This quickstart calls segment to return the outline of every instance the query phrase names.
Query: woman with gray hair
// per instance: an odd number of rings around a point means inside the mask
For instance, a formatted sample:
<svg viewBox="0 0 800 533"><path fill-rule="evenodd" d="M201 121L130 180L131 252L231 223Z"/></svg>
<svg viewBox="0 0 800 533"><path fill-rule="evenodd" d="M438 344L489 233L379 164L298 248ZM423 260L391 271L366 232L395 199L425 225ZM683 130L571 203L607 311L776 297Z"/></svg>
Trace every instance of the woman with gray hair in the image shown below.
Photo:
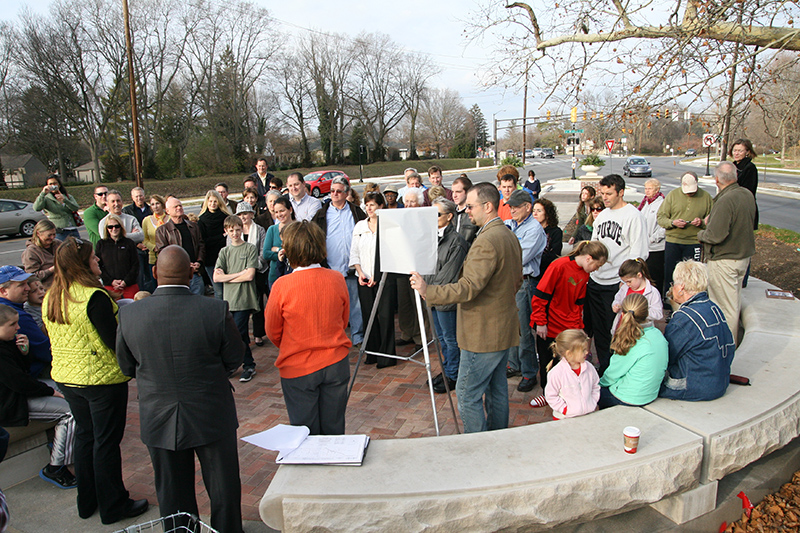
<svg viewBox="0 0 800 533"><path fill-rule="evenodd" d="M646 262L654 287L663 295L665 251L666 242L665 240L666 230L658 224L658 212L665 199L664 195L660 192L661 184L658 179L652 178L644 182L644 197L638 207L645 221L646 233L648 240L649 255Z"/></svg>
<svg viewBox="0 0 800 533"><path fill-rule="evenodd" d="M427 284L444 285L456 282L467 254L469 247L465 240L459 234L452 223L456 213L456 204L441 195L433 201L433 206L437 208L439 213L438 224L437 273L432 275L423 276ZM433 381L434 391L438 393L446 393L445 378L450 391L455 390L460 360L460 351L457 343L456 332L456 304L432 306L434 326L442 348L444 361L443 372L436 376Z"/></svg>
<svg viewBox="0 0 800 533"><path fill-rule="evenodd" d="M673 276L674 282L669 294L672 300L681 306L674 313L664 333L669 345L669 360L666 375L658 396L677 400L698 401L712 400L721 397L726 391L730 377L730 370L735 348L731 332L718 305L708 298L708 276L706 264L691 260L685 260L676 265Z"/></svg>

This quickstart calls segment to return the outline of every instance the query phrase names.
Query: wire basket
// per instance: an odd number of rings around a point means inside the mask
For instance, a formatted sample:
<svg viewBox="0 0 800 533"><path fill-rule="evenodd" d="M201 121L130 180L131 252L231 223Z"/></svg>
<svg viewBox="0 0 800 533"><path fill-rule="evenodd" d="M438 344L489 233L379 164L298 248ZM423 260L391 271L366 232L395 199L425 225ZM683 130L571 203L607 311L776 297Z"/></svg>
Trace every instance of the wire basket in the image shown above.
<svg viewBox="0 0 800 533"><path fill-rule="evenodd" d="M201 521L198 517L190 513L181 512L167 516L138 525L132 525L114 533L131 533L150 532L173 533L218 533L217 531Z"/></svg>

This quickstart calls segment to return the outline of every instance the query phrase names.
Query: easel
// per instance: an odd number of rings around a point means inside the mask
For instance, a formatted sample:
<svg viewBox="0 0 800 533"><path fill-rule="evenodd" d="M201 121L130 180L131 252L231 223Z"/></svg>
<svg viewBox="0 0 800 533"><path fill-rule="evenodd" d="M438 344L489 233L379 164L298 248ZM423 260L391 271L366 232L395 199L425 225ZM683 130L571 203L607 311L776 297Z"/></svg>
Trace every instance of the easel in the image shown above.
<svg viewBox="0 0 800 533"><path fill-rule="evenodd" d="M443 353L438 338L434 332L432 341L427 339L422 311L423 303L418 291L413 291L415 297L417 316L420 327L420 333L422 341L422 349L415 352L408 356L400 356L393 354L385 354L377 352L366 351L366 345L375 320L379 303L389 274L385 271L382 275L378 290L364 334L364 338L359 351L359 355L348 389L347 396L349 400L358 372L361 363L365 354L401 360L423 365L426 371L435 427L437 436L440 436L439 426L432 380L429 347L432 342L436 345L439 357L440 367L444 369ZM460 433L460 429L451 395L447 378L443 375L446 392L453 416L457 433ZM425 304L432 330L434 321L431 310ZM423 361L414 359L421 351L423 355Z"/></svg>

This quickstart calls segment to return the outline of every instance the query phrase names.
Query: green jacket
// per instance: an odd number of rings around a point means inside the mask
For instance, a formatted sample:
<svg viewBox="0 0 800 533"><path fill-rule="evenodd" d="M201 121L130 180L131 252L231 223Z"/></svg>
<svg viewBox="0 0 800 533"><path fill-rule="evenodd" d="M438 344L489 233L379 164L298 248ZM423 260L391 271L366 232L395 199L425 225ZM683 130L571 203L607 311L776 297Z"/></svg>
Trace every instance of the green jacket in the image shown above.
<svg viewBox="0 0 800 533"><path fill-rule="evenodd" d="M735 183L720 191L714 199L714 205L710 214L707 228L698 233L698 240L704 244L706 257L709 261L718 260L739 260L749 258L755 254L754 223L756 212L755 200L751 192Z"/></svg>
<svg viewBox="0 0 800 533"><path fill-rule="evenodd" d="M88 232L91 241L94 246L100 240L99 229L99 221L109 214L95 204L86 209L83 214L84 223Z"/></svg>
<svg viewBox="0 0 800 533"><path fill-rule="evenodd" d="M679 188L675 188L667 194L657 214L657 221L660 226L666 229L666 241L675 244L695 245L698 243L697 234L705 225L698 227L689 224L683 228L673 227L673 221L679 219L690 222L696 218L704 219L711 211L713 204L713 200L710 194L699 188L694 196L688 196Z"/></svg>
<svg viewBox="0 0 800 533"><path fill-rule="evenodd" d="M48 218L56 227L59 232L66 227L75 227L76 224L72 213L79 210L79 206L73 196L68 194L64 199L63 205L58 201L52 193L42 191L35 200L33 204L33 209L38 211L44 210Z"/></svg>
<svg viewBox="0 0 800 533"><path fill-rule="evenodd" d="M608 388L615 397L624 402L633 405L645 405L656 399L668 364L668 344L662 333L653 326L643 327L643 335L629 351L626 355L613 354L608 368L600 380L600 385Z"/></svg>
<svg viewBox="0 0 800 533"><path fill-rule="evenodd" d="M130 380L121 371L114 351L106 346L87 314L89 300L94 292L104 290L99 288L87 287L73 283L69 290L70 295L75 301L65 299L67 315L70 324L60 324L49 320L45 311L43 318L51 339L51 349L53 357L51 375L54 381L69 385L84 386L117 384ZM43 309L46 311L52 292L48 291L43 302ZM118 309L116 303L112 303L115 315Z"/></svg>

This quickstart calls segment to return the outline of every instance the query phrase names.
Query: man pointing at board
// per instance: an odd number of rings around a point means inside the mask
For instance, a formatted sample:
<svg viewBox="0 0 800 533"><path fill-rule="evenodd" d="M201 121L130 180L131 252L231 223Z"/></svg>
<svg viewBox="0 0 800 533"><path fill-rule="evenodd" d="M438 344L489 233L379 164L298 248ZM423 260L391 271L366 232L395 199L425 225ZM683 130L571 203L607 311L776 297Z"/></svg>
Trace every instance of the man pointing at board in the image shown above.
<svg viewBox="0 0 800 533"><path fill-rule="evenodd" d="M431 305L458 304L457 317L457 340L462 352L456 388L459 409L466 433L507 428L509 412L506 366L510 350L516 350L519 344L519 326L515 296L522 283L522 253L518 240L497 215L500 198L496 187L490 183L480 183L470 189L467 196L466 208L473 223L480 228L466 258L459 280L455 283L438 286L428 286L417 272L411 272L411 286Z"/></svg>

